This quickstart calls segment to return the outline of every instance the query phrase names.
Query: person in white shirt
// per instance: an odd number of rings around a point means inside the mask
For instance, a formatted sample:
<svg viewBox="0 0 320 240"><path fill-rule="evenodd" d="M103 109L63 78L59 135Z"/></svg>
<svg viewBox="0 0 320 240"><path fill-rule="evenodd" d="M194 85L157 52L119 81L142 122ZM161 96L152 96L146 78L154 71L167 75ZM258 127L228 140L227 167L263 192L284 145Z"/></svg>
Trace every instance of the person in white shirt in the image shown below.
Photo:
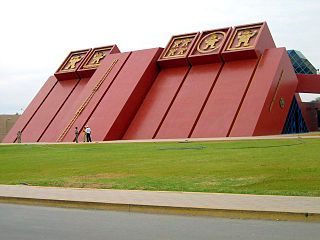
<svg viewBox="0 0 320 240"><path fill-rule="evenodd" d="M87 142L92 142L91 137L91 130L89 126L86 126L85 132L86 134Z"/></svg>

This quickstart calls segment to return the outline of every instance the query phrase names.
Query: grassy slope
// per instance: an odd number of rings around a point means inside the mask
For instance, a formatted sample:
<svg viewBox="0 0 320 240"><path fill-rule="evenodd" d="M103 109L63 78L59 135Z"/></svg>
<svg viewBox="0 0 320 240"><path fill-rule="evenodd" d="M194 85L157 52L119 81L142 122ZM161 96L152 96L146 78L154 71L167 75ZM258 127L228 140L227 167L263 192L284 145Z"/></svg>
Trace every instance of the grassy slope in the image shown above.
<svg viewBox="0 0 320 240"><path fill-rule="evenodd" d="M217 192L293 195L320 196L320 141L316 139L301 140L294 139L290 140L271 140L220 142L168 143L142 143L108 144L32 145L0 145L0 184L17 184L25 182L32 185L51 186L82 187L157 190L182 191Z"/></svg>

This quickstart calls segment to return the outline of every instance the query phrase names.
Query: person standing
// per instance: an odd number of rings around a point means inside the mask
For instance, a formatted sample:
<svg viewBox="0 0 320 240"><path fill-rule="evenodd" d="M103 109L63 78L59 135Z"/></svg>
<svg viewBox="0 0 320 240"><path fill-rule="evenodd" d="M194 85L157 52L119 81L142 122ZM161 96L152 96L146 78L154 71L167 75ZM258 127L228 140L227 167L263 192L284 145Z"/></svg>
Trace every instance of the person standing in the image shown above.
<svg viewBox="0 0 320 240"><path fill-rule="evenodd" d="M86 127L83 127L83 142L86 142L87 138L86 129Z"/></svg>
<svg viewBox="0 0 320 240"><path fill-rule="evenodd" d="M89 126L86 126L85 133L86 131L87 142L92 142L91 137L91 130Z"/></svg>
<svg viewBox="0 0 320 240"><path fill-rule="evenodd" d="M21 143L22 132L19 130L17 133L17 143Z"/></svg>
<svg viewBox="0 0 320 240"><path fill-rule="evenodd" d="M78 143L79 132L77 127L75 127L75 142Z"/></svg>

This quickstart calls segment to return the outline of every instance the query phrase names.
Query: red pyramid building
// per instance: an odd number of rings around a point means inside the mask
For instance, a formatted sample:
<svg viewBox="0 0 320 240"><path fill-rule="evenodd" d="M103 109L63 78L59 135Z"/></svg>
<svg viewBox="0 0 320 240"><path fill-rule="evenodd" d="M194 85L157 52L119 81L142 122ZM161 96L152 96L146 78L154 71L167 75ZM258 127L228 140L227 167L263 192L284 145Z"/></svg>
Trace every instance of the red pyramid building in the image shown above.
<svg viewBox="0 0 320 240"><path fill-rule="evenodd" d="M301 107L301 101L295 97L297 92L311 92L320 93L320 80L318 75L296 75L285 48L276 48L267 24L263 23L246 25L173 36L165 49L157 48L121 53L116 45L71 52L53 76L50 77L2 142L12 143L16 141L17 131L22 130L22 142L73 142L75 137L74 128L81 129L88 124L92 130L93 140L98 141L126 139L147 139L200 138L268 135L284 133L285 127L298 119L289 120L292 102L297 100L297 108ZM302 108L299 113L306 115L306 109ZM309 124L302 119L303 124Z"/></svg>

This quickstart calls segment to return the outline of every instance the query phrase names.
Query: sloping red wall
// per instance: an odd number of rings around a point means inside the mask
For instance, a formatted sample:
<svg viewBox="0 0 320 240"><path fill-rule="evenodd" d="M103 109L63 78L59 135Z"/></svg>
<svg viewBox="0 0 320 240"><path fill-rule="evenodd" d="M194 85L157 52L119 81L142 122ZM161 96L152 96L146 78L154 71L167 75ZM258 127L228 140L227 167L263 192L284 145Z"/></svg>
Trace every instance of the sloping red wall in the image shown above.
<svg viewBox="0 0 320 240"><path fill-rule="evenodd" d="M81 129L86 125L91 115L99 103L110 87L113 83L116 77L120 71L127 60L131 53L124 53L112 54L107 56L93 75L85 88L80 95L75 108L72 110L67 118L68 122L63 129L59 129L59 136L61 137L64 130L68 128L65 135L60 139L56 140L63 141L73 141L75 137L74 130L76 126ZM83 106L85 106L82 111L80 115L72 122L77 112ZM98 89L95 91L100 81L102 81ZM95 130L92 131L98 131L97 129Z"/></svg>
<svg viewBox="0 0 320 240"><path fill-rule="evenodd" d="M191 136L196 138L217 137L224 137L228 136L229 131L248 86L252 75L258 62L258 59L249 59L251 60L234 61L225 63L222 70L212 91L201 115Z"/></svg>
<svg viewBox="0 0 320 240"><path fill-rule="evenodd" d="M41 137L39 141L40 142L55 142L58 138L61 131L66 125L70 119L71 116L70 113L71 110L75 111L76 107L80 104L79 99L79 97L90 79L86 78L85 79L81 79L73 91L70 96L60 110Z"/></svg>
<svg viewBox="0 0 320 240"><path fill-rule="evenodd" d="M74 79L70 80L59 81L55 86L43 103L40 108L36 113L23 131L22 133L24 137L23 138L23 142L37 142L52 120L56 115L67 99L75 88L79 81L78 79Z"/></svg>
<svg viewBox="0 0 320 240"><path fill-rule="evenodd" d="M158 73L158 69L156 61L161 53L161 48L154 48L156 49L151 49L132 52L132 53L111 86L98 105L88 121L88 124L93 132L93 139L101 141L104 140L108 140L121 139L133 117L140 106L142 101Z"/></svg>
<svg viewBox="0 0 320 240"><path fill-rule="evenodd" d="M261 59L239 112L229 136L246 136L274 134L281 134L297 85L297 79L286 52L285 48L276 48L266 50ZM280 98L283 98L285 102L285 107L282 109L279 104Z"/></svg>
<svg viewBox="0 0 320 240"><path fill-rule="evenodd" d="M67 73L62 71L55 74L61 78L50 77L7 136L3 142L15 142L18 129L22 131L22 142L69 142L75 139L75 126L81 134L83 127L87 125L92 129L92 138L97 141L121 139L134 139L199 138L280 134L282 130L295 92L320 92L319 77L299 75L297 80L290 61L284 48L276 48L266 22L260 23L234 27L230 36L231 28L212 30L199 33L176 35L170 40L166 49L156 48L124 53L113 53L104 57L94 70L87 75L78 75L86 78L78 79L77 70L81 64ZM86 53L88 59L89 50L71 52L63 64L70 63L70 54L74 55ZM306 111L303 104L299 103L304 115Z"/></svg>
<svg viewBox="0 0 320 240"><path fill-rule="evenodd" d="M180 87L188 73L190 68L188 65L184 67L180 67L164 69L160 72L137 113L124 136L123 139L151 139L156 135L157 131L166 115L168 110L176 96L178 91L179 91Z"/></svg>
<svg viewBox="0 0 320 240"><path fill-rule="evenodd" d="M53 76L51 76L45 83L23 113L16 122L9 132L5 137L2 142L5 143L12 143L16 141L17 133L20 129L20 131L24 130L27 125L31 120L49 94L57 83L57 79ZM24 141L25 134L22 135L22 140Z"/></svg>
<svg viewBox="0 0 320 240"><path fill-rule="evenodd" d="M222 65L221 63L212 63L214 64L197 65L192 67L174 101L155 138L188 138L192 130L203 107L208 95L213 87Z"/></svg>

